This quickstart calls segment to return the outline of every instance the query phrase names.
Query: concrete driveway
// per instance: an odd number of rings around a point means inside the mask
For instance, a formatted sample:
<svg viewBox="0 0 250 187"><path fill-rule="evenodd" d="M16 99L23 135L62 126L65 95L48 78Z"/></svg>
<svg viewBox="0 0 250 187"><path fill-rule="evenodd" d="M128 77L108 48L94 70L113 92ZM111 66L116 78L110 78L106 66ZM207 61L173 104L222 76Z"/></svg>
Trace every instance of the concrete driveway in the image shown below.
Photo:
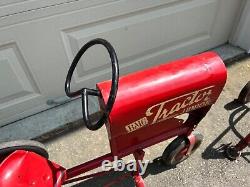
<svg viewBox="0 0 250 187"><path fill-rule="evenodd" d="M225 186L229 187L250 186L250 148L245 149L241 158L237 161L232 162L224 158L222 153L217 149L223 144L231 142L235 143L239 141L239 136L245 136L250 130L250 113L248 107L240 106L230 103L237 97L240 90L250 79L250 59L246 59L236 63L228 68L228 81L217 103L212 108L206 117L202 121L197 129L200 132L204 135L204 140L200 148L188 159L174 168L168 168L156 162L150 164L144 176L145 181L147 185L152 187L179 186L195 186L199 187L214 186ZM46 145L49 151L51 160L54 160L66 167L70 167L110 152L106 130L103 128L94 132L82 127L47 142ZM71 184L78 187L101 186L117 178L122 173L116 172L103 177L99 177L82 182L79 184ZM153 160L161 155L170 140L169 140L146 149L146 154L145 159ZM129 177L112 186L133 186L133 181ZM125 160L131 159L133 157L126 157Z"/></svg>

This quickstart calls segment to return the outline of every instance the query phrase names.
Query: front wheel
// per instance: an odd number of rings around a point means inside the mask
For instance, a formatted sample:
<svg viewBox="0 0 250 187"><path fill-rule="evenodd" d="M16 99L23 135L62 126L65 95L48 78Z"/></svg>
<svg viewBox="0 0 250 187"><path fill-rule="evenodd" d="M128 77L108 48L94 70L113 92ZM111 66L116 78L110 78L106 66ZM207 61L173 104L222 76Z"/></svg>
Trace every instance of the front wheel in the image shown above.
<svg viewBox="0 0 250 187"><path fill-rule="evenodd" d="M166 164L168 166L174 166L187 159L190 155L194 153L195 150L199 147L202 142L203 138L202 134L198 133L199 132L194 132L193 134L195 138L195 142L190 154L187 154L188 149L190 144L188 138L184 136L179 136L176 138L167 146L162 155L162 159L165 165Z"/></svg>

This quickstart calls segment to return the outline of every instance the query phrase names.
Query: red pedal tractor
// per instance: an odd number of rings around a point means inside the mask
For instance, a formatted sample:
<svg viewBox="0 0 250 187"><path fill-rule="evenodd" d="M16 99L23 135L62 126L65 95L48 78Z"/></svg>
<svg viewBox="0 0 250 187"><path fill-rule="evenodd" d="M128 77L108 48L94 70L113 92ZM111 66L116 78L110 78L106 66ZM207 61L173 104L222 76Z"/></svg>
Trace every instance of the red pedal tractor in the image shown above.
<svg viewBox="0 0 250 187"><path fill-rule="evenodd" d="M217 54L213 52L208 52L194 56L185 58L144 70L123 76L119 78L119 71L118 60L114 49L108 41L101 39L94 39L83 46L77 54L72 63L68 72L65 84L65 92L70 97L82 96L82 102L83 120L87 128L91 130L97 130L105 124L107 129L111 152L100 157L81 164L70 169L66 169L52 161L48 160L48 155L41 144L28 141L24 142L5 143L0 148L0 186L9 187L24 187L28 186L47 187L60 187L61 185L97 176L102 175L110 171L105 171L83 176L78 176L102 165L103 161L113 161L115 156L121 158L130 154L134 155L136 166L136 170L131 173L136 185L141 187L145 186L142 176L140 176L140 169L139 161L143 160L144 154L143 149L173 137L177 136L163 152L162 159L165 164L171 165L175 165L189 157L198 147L202 140L202 135L192 132L207 113L212 105L216 102L225 84L227 75L225 65ZM96 44L103 45L107 50L109 54L112 66L112 79L107 81L101 82L96 85L96 89L83 88L77 91L71 92L70 85L73 73L81 57L87 49ZM102 115L98 121L93 123L90 119L88 108L88 96L98 97ZM178 118L183 114L188 114L188 119L183 119Z"/></svg>

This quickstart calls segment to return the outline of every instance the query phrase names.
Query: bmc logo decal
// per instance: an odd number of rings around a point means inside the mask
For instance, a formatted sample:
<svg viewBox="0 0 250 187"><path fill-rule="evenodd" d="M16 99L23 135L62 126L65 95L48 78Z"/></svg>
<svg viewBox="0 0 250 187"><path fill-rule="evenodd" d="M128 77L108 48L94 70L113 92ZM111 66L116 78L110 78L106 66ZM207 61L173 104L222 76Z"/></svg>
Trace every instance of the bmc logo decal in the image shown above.
<svg viewBox="0 0 250 187"><path fill-rule="evenodd" d="M212 93L212 88L215 86L210 86L181 96L159 103L148 108L145 113L145 116L138 120L126 126L125 127L126 131L129 133L139 129L147 125L151 125L174 117L205 106L213 104L210 97Z"/></svg>

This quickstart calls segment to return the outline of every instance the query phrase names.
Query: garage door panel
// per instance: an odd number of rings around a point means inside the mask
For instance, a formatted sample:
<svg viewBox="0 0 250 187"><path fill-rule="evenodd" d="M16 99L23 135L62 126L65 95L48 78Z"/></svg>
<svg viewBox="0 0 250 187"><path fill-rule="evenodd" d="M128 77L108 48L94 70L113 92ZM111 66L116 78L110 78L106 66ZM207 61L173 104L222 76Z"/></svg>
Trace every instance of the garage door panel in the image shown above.
<svg viewBox="0 0 250 187"><path fill-rule="evenodd" d="M24 59L23 59L21 54L15 43L11 43L0 46L0 89L0 119L4 119L11 115L9 114L15 115L16 109L11 112L6 108L12 109L17 107L16 105L24 103L31 102L35 99L37 99L40 95L39 89L34 81L28 68L25 63Z"/></svg>
<svg viewBox="0 0 250 187"><path fill-rule="evenodd" d="M26 1L28 0L1 0L0 2L0 6L5 6L15 4Z"/></svg>
<svg viewBox="0 0 250 187"><path fill-rule="evenodd" d="M160 52L180 47L187 44L192 45L201 40L207 40L211 37L210 35L215 18L218 2L215 0L210 1L183 1L183 4L172 4L172 6L159 7L158 9L133 16L129 15L110 20L104 20L86 28L85 24L80 27L65 29L63 33L65 44L65 49L68 56L69 62L71 62L73 58L82 45L91 39L101 37L106 39L111 42L116 49L121 67L133 66L136 70L136 62L143 57L143 61L137 66L147 63L145 55L149 54L153 55ZM77 68L77 73L74 80L78 83L79 87L84 84L84 81L92 81L94 82L102 79L101 77L107 73L110 68L108 55L103 49L95 47L95 49L88 52ZM130 63L133 59L134 63Z"/></svg>
<svg viewBox="0 0 250 187"><path fill-rule="evenodd" d="M0 3L0 27L8 26L10 25L17 24L34 20L42 18L47 18L47 17L65 13L67 14L68 12L80 10L81 9L94 7L100 5L101 5L112 2L117 0L23 0L17 1L19 0L13 0L13 2L4 2Z"/></svg>

